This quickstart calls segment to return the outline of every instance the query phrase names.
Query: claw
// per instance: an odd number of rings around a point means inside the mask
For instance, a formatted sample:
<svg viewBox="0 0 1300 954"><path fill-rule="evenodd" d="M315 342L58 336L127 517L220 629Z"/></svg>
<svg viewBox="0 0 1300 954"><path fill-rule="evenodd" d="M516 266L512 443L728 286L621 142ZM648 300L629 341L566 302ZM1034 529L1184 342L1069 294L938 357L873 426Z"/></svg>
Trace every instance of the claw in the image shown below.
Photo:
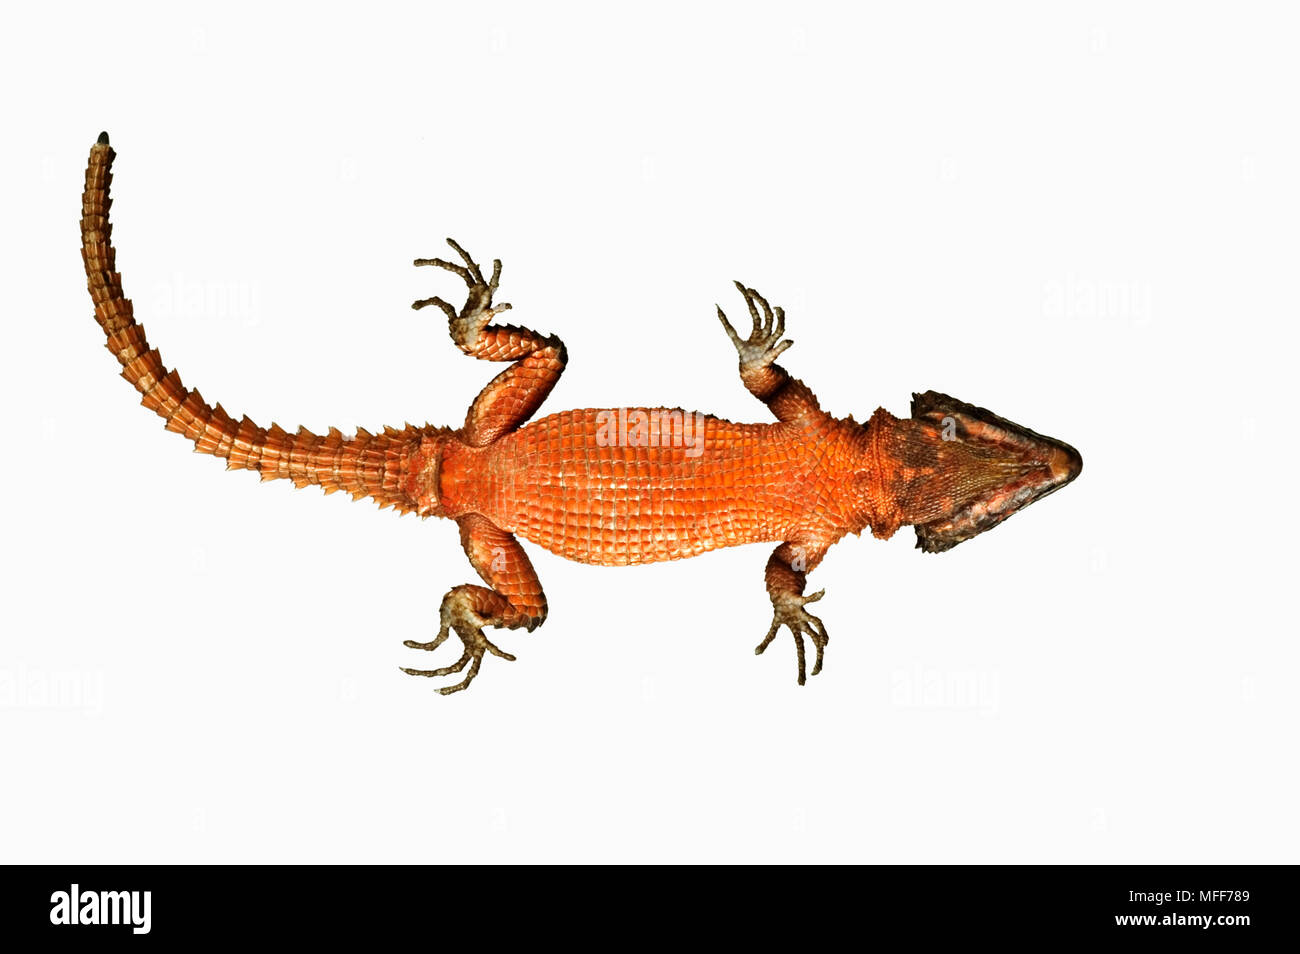
<svg viewBox="0 0 1300 954"><path fill-rule="evenodd" d="M494 259L491 280L485 279L479 265L465 249L452 238L447 238L448 245L460 256L464 264L440 258L423 258L414 260L414 265L439 267L457 274L469 287L469 294L465 305L459 310L440 297L433 297L413 302L412 307L418 310L434 304L447 315L452 338L462 350L470 350L478 333L498 314L511 309L510 303L493 304L492 300L498 288L502 269L501 259Z"/></svg>
<svg viewBox="0 0 1300 954"><path fill-rule="evenodd" d="M442 309L448 316L450 320L455 320L457 313L453 306L441 298L435 296L430 298L416 301L412 303L412 309L419 310L430 305L435 305Z"/></svg>
<svg viewBox="0 0 1300 954"><path fill-rule="evenodd" d="M412 640L404 640L404 646L410 648L428 651L436 650L449 636L449 629L446 627L442 627L435 639L423 643Z"/></svg>
<svg viewBox="0 0 1300 954"><path fill-rule="evenodd" d="M470 288L474 287L474 277L470 270L461 265L438 258L431 258L427 259L415 259L412 263L416 266L433 266L442 268L455 273L461 277Z"/></svg>
<svg viewBox="0 0 1300 954"><path fill-rule="evenodd" d="M734 285L744 298L753 322L753 329L751 335L751 339L759 338L761 331L761 327L759 314L750 290L744 284L737 280L733 280Z"/></svg>
<svg viewBox="0 0 1300 954"><path fill-rule="evenodd" d="M517 657L509 653L502 650L485 638L483 638L483 642L489 652L498 657L510 661L516 661Z"/></svg>
<svg viewBox="0 0 1300 954"><path fill-rule="evenodd" d="M727 319L727 312L723 312L723 306L715 303L714 308L718 309L718 319L723 322L723 327L727 332L727 337L732 339L732 344L735 344L737 350L745 346L745 339L740 337Z"/></svg>
<svg viewBox="0 0 1300 954"><path fill-rule="evenodd" d="M430 677L446 676L459 672L472 660L469 670L462 681L452 686L438 687L436 691L444 695L463 690L468 687L477 675L481 665L482 655L474 655L467 646L461 658L454 664L434 670L419 670L402 667L402 671L411 675Z"/></svg>
<svg viewBox="0 0 1300 954"><path fill-rule="evenodd" d="M457 692L465 690L478 674L482 661L482 655L473 657L473 661L464 679L460 682L450 686L438 687L436 691L440 694L445 696Z"/></svg>
<svg viewBox="0 0 1300 954"><path fill-rule="evenodd" d="M471 284L486 285L479 267L469 254L453 239L449 237L445 240L461 257L465 262L468 267L468 271L475 281Z"/></svg>
<svg viewBox="0 0 1300 954"><path fill-rule="evenodd" d="M516 657L494 645L483 633L481 628L457 625L453 622L444 622L435 638L425 643L409 640L404 641L405 647L431 651L437 649L449 636L453 629L461 639L464 646L463 654L455 663L436 669L428 670L400 667L403 672L413 676L438 677L452 675L465 669L468 663L469 668L461 682L451 686L438 687L437 692L446 695L466 689L479 673L484 655L488 652L507 661L516 661Z"/></svg>
<svg viewBox="0 0 1300 954"><path fill-rule="evenodd" d="M413 675L429 677L445 676L461 671L473 656L472 652L467 648L456 663L433 670L419 670L405 667L401 667L403 672Z"/></svg>
<svg viewBox="0 0 1300 954"><path fill-rule="evenodd" d="M442 268L459 275L471 290L480 287L486 287L491 293L498 287L501 271L501 263L499 259L493 260L493 275L491 281L485 280L480 267L463 247L449 236L446 240L450 247L455 250L464 262L464 265L440 258L420 258L413 261L414 266L432 266Z"/></svg>
<svg viewBox="0 0 1300 954"><path fill-rule="evenodd" d="M727 318L720 306L716 306L719 319L740 356L742 369L756 369L769 366L794 343L790 340L781 340L785 330L785 311L780 307L773 308L756 290L745 286L737 280L735 285L744 298L752 320L752 329L748 339L742 339Z"/></svg>
<svg viewBox="0 0 1300 954"><path fill-rule="evenodd" d="M767 634L761 642L755 649L755 654L761 656L774 639L779 630L781 623L779 619L774 620Z"/></svg>
<svg viewBox="0 0 1300 954"><path fill-rule="evenodd" d="M803 686L807 680L805 648L803 639L805 635L812 641L816 650L816 656L811 675L818 675L822 669L824 653L829 637L821 620L804 609L805 604L818 601L826 594L824 589L808 596L790 595L789 600L775 604L773 622L765 638L755 649L755 655L761 655L772 642L783 624L789 629L795 642L798 666L798 684Z"/></svg>

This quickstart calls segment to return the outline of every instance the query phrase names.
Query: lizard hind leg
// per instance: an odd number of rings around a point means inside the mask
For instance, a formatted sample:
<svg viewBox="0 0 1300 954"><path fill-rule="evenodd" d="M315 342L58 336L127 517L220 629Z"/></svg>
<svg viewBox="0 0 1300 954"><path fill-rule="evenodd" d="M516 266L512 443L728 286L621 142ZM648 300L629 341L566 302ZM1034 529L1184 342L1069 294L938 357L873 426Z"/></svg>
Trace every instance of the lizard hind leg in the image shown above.
<svg viewBox="0 0 1300 954"><path fill-rule="evenodd" d="M461 657L451 665L427 670L402 667L410 675L433 677L448 676L469 668L461 682L437 689L445 695L466 689L478 674L484 657L488 653L513 662L515 657L494 645L483 633L483 627L534 629L544 621L547 611L546 600L536 573L523 549L514 537L476 513L458 519L463 547L471 563L489 587L467 584L454 587L445 594L440 605L440 628L435 638L427 642L404 641L408 648L432 651L440 647L454 631L464 644Z"/></svg>
<svg viewBox="0 0 1300 954"><path fill-rule="evenodd" d="M539 408L562 374L567 358L563 343L555 336L544 336L532 330L512 325L492 324L494 317L512 306L493 303L501 272L501 260L494 260L491 278L486 280L480 267L460 245L449 237L448 244L459 254L464 264L438 258L414 260L416 266L435 266L457 274L469 288L466 304L458 311L442 298L435 297L414 302L412 307L418 309L434 304L447 315L450 335L460 351L481 360L514 363L490 382L470 406L460 438L471 446L484 446L521 425Z"/></svg>

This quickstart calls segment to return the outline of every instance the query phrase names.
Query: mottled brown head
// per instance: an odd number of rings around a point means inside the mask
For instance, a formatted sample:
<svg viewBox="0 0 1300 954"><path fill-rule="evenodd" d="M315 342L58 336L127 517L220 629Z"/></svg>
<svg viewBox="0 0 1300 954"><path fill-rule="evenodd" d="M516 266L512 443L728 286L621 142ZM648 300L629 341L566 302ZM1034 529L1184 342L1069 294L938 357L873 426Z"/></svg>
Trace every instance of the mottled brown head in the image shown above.
<svg viewBox="0 0 1300 954"><path fill-rule="evenodd" d="M898 421L892 448L899 464L895 489L906 523L915 524L918 547L927 552L945 551L1001 523L1007 517L1074 480L1082 468L1081 456L1073 447L1020 426L980 408L933 391L913 395L911 421Z"/></svg>

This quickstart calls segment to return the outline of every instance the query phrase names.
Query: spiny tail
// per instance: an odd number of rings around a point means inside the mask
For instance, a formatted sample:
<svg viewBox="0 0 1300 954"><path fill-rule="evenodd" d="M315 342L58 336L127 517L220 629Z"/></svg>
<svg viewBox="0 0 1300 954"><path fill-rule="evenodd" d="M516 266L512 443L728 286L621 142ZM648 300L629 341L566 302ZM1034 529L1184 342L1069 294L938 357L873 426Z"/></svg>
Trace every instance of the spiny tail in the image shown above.
<svg viewBox="0 0 1300 954"><path fill-rule="evenodd" d="M434 429L407 427L401 431L387 427L382 434L370 434L360 428L352 439L333 428L323 437L302 428L292 435L274 424L268 429L257 426L246 416L237 422L219 405L209 406L198 391L185 389L177 372L166 370L158 350L149 346L143 327L134 319L132 302L124 296L111 241L111 225L109 221L111 168L115 155L104 132L90 151L83 196L82 253L95 316L107 336L107 346L123 367L122 376L142 394L142 404L164 418L167 429L193 440L197 451L226 459L228 469L258 470L263 480L288 477L298 486L321 485L327 494L340 489L351 493L356 500L370 495L383 507L392 506L403 512L417 508L404 486L423 434Z"/></svg>

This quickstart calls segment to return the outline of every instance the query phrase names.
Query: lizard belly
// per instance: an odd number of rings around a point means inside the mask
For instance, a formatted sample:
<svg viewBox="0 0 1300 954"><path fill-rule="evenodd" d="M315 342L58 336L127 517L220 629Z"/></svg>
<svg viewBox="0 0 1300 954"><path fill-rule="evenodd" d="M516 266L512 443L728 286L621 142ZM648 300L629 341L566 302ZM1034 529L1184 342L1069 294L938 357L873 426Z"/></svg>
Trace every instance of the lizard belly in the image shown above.
<svg viewBox="0 0 1300 954"><path fill-rule="evenodd" d="M616 412L585 410L564 412L535 421L479 452L472 479L456 478L466 488L461 505L483 514L502 528L569 559L590 564L625 565L684 558L725 546L783 539L799 519L799 445L780 435L780 425L746 425L661 409L632 409L632 427L620 426ZM662 427L637 428L638 412L647 416L677 414Z"/></svg>

